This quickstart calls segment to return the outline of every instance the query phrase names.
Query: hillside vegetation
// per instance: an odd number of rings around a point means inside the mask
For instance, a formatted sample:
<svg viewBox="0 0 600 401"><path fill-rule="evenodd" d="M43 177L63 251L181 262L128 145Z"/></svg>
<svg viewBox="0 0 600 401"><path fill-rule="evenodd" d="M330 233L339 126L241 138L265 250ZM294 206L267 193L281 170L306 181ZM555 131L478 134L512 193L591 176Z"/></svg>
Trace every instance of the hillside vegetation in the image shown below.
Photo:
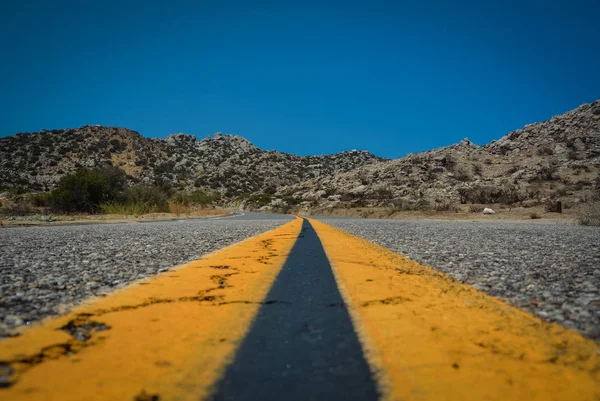
<svg viewBox="0 0 600 401"><path fill-rule="evenodd" d="M211 202L222 206L283 212L335 214L341 210L369 209L388 210L390 214L403 210L479 211L486 205L503 204L510 208L541 206L551 213L600 201L600 100L540 123L530 124L484 146L479 146L466 139L454 145L394 160L383 159L365 151L350 151L329 155L303 157L274 151L261 150L240 136L216 134L200 140L191 135L177 134L161 139L149 139L125 128L94 126L20 134L0 139L0 191L15 193L56 191L53 200L67 177L96 169L117 168L121 171L123 188L118 199L102 202L104 209L121 202L132 204L131 199L139 199L147 188L155 188L169 199L176 195L183 199L207 193Z"/></svg>

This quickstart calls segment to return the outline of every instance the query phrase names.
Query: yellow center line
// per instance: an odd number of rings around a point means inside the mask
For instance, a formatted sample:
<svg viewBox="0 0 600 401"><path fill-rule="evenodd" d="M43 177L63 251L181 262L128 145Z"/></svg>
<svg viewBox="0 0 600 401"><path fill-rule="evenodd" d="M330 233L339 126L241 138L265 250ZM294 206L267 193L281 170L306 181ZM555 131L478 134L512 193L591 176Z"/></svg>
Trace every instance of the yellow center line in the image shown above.
<svg viewBox="0 0 600 401"><path fill-rule="evenodd" d="M414 400L600 400L600 350L597 344L568 329L548 323L436 271L379 246L310 218L324 247L370 363L385 394L385 399Z"/></svg>
<svg viewBox="0 0 600 401"><path fill-rule="evenodd" d="M141 283L134 284L105 298L96 299L64 316L50 319L17 337L0 343L0 374L9 374L10 387L0 388L0 398L4 400L149 400L156 395L161 400L197 400L206 397L231 358L237 346L246 333L261 304L270 301L264 299L287 258L300 232L302 220L297 219L280 227Z"/></svg>

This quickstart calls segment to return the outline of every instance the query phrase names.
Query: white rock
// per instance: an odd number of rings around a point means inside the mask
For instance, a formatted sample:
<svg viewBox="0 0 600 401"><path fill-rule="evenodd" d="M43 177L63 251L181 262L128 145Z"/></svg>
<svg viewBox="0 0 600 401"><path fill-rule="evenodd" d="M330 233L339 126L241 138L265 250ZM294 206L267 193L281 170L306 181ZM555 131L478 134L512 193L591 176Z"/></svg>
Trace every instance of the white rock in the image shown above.
<svg viewBox="0 0 600 401"><path fill-rule="evenodd" d="M493 209L489 208L484 208L483 212L481 213L486 214L494 214L496 213Z"/></svg>

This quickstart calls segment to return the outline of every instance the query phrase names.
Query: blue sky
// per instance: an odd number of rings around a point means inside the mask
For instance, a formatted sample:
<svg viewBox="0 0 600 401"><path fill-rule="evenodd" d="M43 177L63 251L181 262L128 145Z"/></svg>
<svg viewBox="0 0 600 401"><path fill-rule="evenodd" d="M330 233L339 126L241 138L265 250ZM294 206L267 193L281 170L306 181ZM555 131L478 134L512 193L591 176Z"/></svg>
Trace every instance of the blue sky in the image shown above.
<svg viewBox="0 0 600 401"><path fill-rule="evenodd" d="M454 143L466 137L482 145L530 122L540 121L600 98L600 1L409 1L213 1L63 1L4 0L0 14L0 135L94 124L128 127L152 138L178 132L193 133L200 138L217 131L240 134L260 147L304 155L330 153L352 149L366 149L384 157L394 157Z"/></svg>

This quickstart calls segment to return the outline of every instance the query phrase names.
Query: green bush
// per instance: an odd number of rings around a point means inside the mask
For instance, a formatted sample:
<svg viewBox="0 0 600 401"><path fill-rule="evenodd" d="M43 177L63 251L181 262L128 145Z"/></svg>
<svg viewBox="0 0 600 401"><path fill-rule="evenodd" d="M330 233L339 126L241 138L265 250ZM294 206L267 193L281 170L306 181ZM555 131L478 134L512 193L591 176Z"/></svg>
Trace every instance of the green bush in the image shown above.
<svg viewBox="0 0 600 401"><path fill-rule="evenodd" d="M115 167L105 167L107 168L81 169L74 173L63 176L59 182L57 188L51 192L50 201L52 209L59 212L80 212L95 213L100 211L100 205L104 203L113 202L119 198L125 186L126 181L125 174L122 170Z"/></svg>
<svg viewBox="0 0 600 401"><path fill-rule="evenodd" d="M267 205L271 202L272 198L271 195L266 194L262 193L264 194L256 194L250 195L249 200L256 206L254 207L259 207L259 208Z"/></svg>
<svg viewBox="0 0 600 401"><path fill-rule="evenodd" d="M168 195L164 190L156 186L145 185L141 184L128 188L120 194L118 198L100 205L100 209L103 213L110 214L137 215L141 215L149 213L165 212L169 212Z"/></svg>
<svg viewBox="0 0 600 401"><path fill-rule="evenodd" d="M207 192L200 190L196 190L191 192L180 192L173 195L172 199L173 202L187 206L192 205L201 205L203 206L212 204L215 201L219 199L218 194L207 193Z"/></svg>
<svg viewBox="0 0 600 401"><path fill-rule="evenodd" d="M273 186L266 186L268 187L264 188L263 193L267 195L274 195L276 192L276 188Z"/></svg>
<svg viewBox="0 0 600 401"><path fill-rule="evenodd" d="M125 190L122 199L121 204L130 205L138 205L136 206L145 208L146 212L169 212L168 199L168 194L162 189L155 186L141 185L137 185Z"/></svg>
<svg viewBox="0 0 600 401"><path fill-rule="evenodd" d="M39 193L33 193L28 196L28 199L31 204L36 207L48 207L51 205L52 199L51 193L45 192L41 192Z"/></svg>

